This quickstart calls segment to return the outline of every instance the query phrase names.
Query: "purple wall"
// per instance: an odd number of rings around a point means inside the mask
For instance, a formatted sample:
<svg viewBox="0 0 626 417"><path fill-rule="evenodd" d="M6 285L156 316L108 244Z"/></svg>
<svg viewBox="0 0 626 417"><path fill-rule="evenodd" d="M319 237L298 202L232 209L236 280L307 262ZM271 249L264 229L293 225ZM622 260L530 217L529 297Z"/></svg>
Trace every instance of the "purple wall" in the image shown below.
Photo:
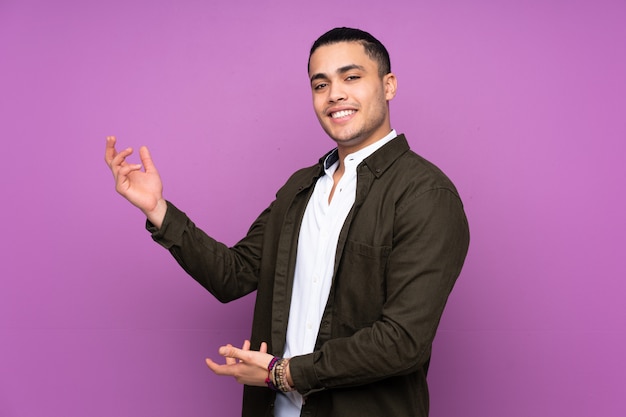
<svg viewBox="0 0 626 417"><path fill-rule="evenodd" d="M293 169L312 163L333 144L320 129L312 111L306 71L307 48L320 33L339 24L368 29L389 46L400 92L392 104L392 125L407 135L414 149L443 168L456 183L464 199L472 231L472 243L466 266L451 298L438 335L430 374L433 417L626 416L626 322L624 266L626 225L626 3L622 1L320 1L306 3L287 1L87 1L0 0L0 92L2 231L0 249L0 416L233 416L239 414L241 388L233 381L214 377L203 363L224 342L240 343L249 333L252 297L222 306L185 274L143 229L143 216L117 195L103 159L105 135L116 134L121 146L149 145L165 183L165 194L214 236L230 245L239 239Z"/></svg>

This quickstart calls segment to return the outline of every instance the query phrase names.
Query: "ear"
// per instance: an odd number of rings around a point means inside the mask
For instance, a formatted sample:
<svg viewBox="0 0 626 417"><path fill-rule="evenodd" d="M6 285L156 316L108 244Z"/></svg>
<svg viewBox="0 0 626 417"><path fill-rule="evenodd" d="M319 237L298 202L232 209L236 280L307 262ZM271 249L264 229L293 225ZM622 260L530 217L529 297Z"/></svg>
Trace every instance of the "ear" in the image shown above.
<svg viewBox="0 0 626 417"><path fill-rule="evenodd" d="M395 97L397 89L397 79L394 73L387 73L383 78L383 83L385 90L385 97L387 101L391 100Z"/></svg>

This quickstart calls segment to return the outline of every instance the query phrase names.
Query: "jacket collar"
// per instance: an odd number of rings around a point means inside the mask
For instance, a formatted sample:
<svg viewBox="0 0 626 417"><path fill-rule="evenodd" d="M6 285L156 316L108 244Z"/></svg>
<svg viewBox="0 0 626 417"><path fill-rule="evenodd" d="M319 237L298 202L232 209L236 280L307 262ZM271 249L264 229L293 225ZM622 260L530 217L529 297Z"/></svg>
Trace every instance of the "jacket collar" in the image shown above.
<svg viewBox="0 0 626 417"><path fill-rule="evenodd" d="M393 163L400 156L410 149L409 145L404 134L400 134L365 159L358 167L366 166L376 178L379 178ZM336 148L324 154L319 160L318 164L313 166L314 170L314 174L306 179L298 188L298 192L302 191L311 187L315 184L318 178L325 174L324 165L326 160L331 154L336 153Z"/></svg>
<svg viewBox="0 0 626 417"><path fill-rule="evenodd" d="M408 143L404 134L400 134L365 159L362 164L367 166L377 178L401 155L410 149ZM336 162L338 157L336 147L322 156L319 160L319 169L318 176L324 175L325 164L329 166Z"/></svg>

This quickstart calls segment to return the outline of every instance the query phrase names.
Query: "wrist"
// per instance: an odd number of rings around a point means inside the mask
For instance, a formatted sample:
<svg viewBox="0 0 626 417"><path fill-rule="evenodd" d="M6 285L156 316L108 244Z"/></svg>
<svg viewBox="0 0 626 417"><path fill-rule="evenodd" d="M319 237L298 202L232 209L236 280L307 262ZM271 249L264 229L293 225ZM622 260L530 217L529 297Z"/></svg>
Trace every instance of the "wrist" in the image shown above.
<svg viewBox="0 0 626 417"><path fill-rule="evenodd" d="M288 376L289 359L285 358L281 358L281 359L274 357L269 364L267 368L268 370L268 375L265 382L270 389L280 392L290 392L295 390L290 374Z"/></svg>
<svg viewBox="0 0 626 417"><path fill-rule="evenodd" d="M149 221L158 229L160 229L162 225L165 215L167 211L167 202L161 197L157 202L155 206L152 210L148 210L144 211L144 213Z"/></svg>

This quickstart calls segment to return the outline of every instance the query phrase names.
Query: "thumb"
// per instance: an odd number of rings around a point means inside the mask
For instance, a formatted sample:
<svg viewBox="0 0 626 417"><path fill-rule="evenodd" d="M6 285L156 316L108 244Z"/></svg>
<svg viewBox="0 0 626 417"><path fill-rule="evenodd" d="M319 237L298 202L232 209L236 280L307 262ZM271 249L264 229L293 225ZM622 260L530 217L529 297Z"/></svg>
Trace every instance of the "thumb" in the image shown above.
<svg viewBox="0 0 626 417"><path fill-rule="evenodd" d="M155 172L156 168L154 164L150 153L147 147L145 146L141 146L139 150L139 155L146 172Z"/></svg>
<svg viewBox="0 0 626 417"><path fill-rule="evenodd" d="M240 350L230 345L232 344L228 344L228 345L220 347L218 351L221 356L229 358L239 358L238 351Z"/></svg>

